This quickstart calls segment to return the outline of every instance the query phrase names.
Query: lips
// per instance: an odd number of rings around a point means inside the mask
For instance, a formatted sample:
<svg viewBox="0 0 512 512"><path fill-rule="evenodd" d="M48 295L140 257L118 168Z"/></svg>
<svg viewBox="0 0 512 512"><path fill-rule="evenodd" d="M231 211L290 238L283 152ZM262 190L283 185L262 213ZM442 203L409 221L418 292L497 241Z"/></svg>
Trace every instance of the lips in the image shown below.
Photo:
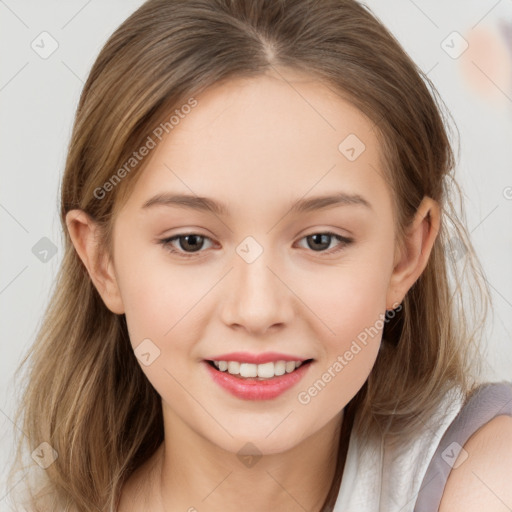
<svg viewBox="0 0 512 512"><path fill-rule="evenodd" d="M241 363L262 364L270 362L285 361L297 361L304 362L309 358L299 357L301 356L272 352L267 352L259 354L253 354L246 352L234 352L212 356L205 360L209 361L236 361Z"/></svg>
<svg viewBox="0 0 512 512"><path fill-rule="evenodd" d="M248 400L268 400L276 398L288 390L294 387L304 376L309 370L312 364L312 359L302 361L305 361L294 370L288 373L270 378L266 378L252 377L246 378L239 375L233 375L228 372L218 370L211 361L203 361L203 364L213 381L223 389L239 399ZM298 361L302 358L294 359ZM255 363L247 363L252 365Z"/></svg>

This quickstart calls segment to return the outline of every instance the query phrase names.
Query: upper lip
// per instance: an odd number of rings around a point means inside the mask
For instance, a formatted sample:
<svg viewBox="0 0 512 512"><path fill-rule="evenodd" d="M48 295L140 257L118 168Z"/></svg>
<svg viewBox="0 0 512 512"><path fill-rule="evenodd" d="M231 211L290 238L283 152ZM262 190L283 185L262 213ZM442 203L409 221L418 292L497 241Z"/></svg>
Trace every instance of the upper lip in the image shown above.
<svg viewBox="0 0 512 512"><path fill-rule="evenodd" d="M258 354L253 354L246 352L232 352L234 353L221 354L208 359L212 361L237 361L242 363L263 364L268 362L285 361L298 361L303 362L309 359L296 356L274 352L266 352Z"/></svg>

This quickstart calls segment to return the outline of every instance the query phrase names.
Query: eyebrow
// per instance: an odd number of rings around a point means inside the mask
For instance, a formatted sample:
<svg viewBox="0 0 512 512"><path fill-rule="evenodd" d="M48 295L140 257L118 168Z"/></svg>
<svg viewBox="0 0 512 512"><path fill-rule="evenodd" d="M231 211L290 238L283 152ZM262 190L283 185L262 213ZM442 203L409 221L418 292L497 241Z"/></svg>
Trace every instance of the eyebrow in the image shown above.
<svg viewBox="0 0 512 512"><path fill-rule="evenodd" d="M160 193L145 201L142 208L147 209L154 206L159 206L180 207L213 213L220 216L225 216L229 215L229 209L225 204L217 201L210 198L185 194L180 194ZM372 210L372 205L364 198L357 194L351 194L344 192L339 192L332 194L312 197L307 199L301 199L293 203L289 208L290 213L304 213L318 210L330 207L349 205L359 205Z"/></svg>

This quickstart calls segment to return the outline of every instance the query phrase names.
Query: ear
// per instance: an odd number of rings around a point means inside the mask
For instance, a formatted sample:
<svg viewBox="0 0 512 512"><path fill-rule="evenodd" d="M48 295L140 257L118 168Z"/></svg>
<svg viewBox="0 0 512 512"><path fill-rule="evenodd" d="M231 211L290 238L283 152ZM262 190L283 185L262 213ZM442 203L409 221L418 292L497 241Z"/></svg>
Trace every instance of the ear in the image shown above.
<svg viewBox="0 0 512 512"><path fill-rule="evenodd" d="M113 265L106 251L101 250L99 243L99 227L85 211L76 209L69 211L66 215L66 224L73 244L80 258L85 266L94 285L98 291L108 309L117 314L124 314L124 309Z"/></svg>
<svg viewBox="0 0 512 512"><path fill-rule="evenodd" d="M403 248L396 251L394 268L390 280L386 301L386 309L392 309L403 300L407 292L420 276L425 268L440 227L440 211L438 203L425 195L412 221L407 228Z"/></svg>

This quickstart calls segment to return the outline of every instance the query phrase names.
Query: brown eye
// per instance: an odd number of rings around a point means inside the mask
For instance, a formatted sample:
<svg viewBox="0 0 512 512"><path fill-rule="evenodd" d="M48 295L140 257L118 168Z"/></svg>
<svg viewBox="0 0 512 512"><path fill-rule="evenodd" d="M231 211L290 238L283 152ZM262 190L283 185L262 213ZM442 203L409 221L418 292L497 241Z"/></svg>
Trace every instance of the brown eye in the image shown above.
<svg viewBox="0 0 512 512"><path fill-rule="evenodd" d="M180 247L186 251L190 249L194 252L198 250L203 246L204 242L204 237L194 234L189 235L181 236L178 237Z"/></svg>
<svg viewBox="0 0 512 512"><path fill-rule="evenodd" d="M332 236L327 234L314 234L306 237L309 247L315 250L324 250L328 248L331 242Z"/></svg>
<svg viewBox="0 0 512 512"><path fill-rule="evenodd" d="M316 252L324 252L330 254L335 253L341 250L346 246L353 242L353 240L349 238L333 233L327 232L322 233L315 233L307 236L302 239L307 241L307 248L308 248ZM332 250L325 251L331 244L333 238L339 241L338 245Z"/></svg>
<svg viewBox="0 0 512 512"><path fill-rule="evenodd" d="M184 257L192 257L203 252L204 244L206 240L211 242L211 238L195 233L183 233L160 241L161 245L167 250L172 253ZM314 233L300 239L307 241L307 248L315 252L325 254L333 254L340 251L353 242L353 239L345 237L329 232ZM334 238L339 243L334 245L334 248L328 249L331 245Z"/></svg>
<svg viewBox="0 0 512 512"><path fill-rule="evenodd" d="M206 240L210 240L209 238L195 233L188 234L181 234L161 240L160 243L168 250L172 253L176 253L185 256L194 255L194 253L203 252L202 249ZM178 241L178 247L172 243Z"/></svg>

